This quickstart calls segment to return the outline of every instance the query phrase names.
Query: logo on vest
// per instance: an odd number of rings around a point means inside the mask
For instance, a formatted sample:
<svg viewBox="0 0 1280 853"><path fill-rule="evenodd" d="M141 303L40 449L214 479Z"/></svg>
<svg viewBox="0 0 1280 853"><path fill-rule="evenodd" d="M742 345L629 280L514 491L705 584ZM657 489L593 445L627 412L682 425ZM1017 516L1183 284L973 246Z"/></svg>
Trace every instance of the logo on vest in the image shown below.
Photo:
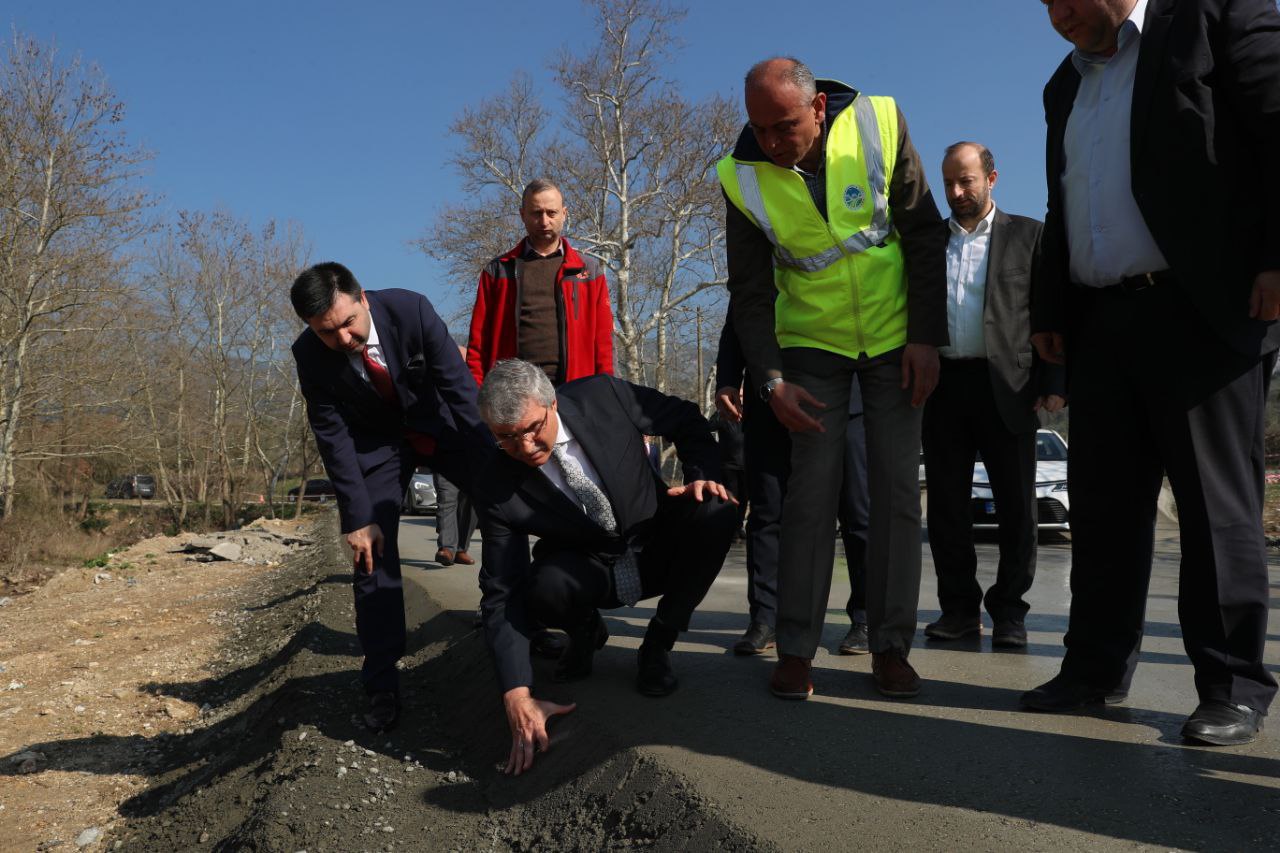
<svg viewBox="0 0 1280 853"><path fill-rule="evenodd" d="M850 211L857 212L863 208L865 201L865 193L863 189L856 185L850 185L845 188L843 195L843 201L845 205Z"/></svg>

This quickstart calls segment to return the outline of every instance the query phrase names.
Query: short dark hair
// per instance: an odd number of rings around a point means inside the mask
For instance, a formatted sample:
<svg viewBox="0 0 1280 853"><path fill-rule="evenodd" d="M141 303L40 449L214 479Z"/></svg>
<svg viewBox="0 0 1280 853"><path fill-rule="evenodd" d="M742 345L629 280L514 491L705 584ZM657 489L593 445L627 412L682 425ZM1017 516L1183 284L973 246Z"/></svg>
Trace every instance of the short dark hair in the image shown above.
<svg viewBox="0 0 1280 853"><path fill-rule="evenodd" d="M291 287L290 298L293 307L298 316L305 321L326 313L332 306L337 294L341 292L355 299L361 295L362 288L350 270L336 262L324 262L312 266L298 276Z"/></svg>
<svg viewBox="0 0 1280 853"><path fill-rule="evenodd" d="M988 176L995 171L995 165L994 156L988 148L980 143L969 141L959 141L947 147L944 153L944 159L950 156L961 148L966 147L973 147L978 153L983 173Z"/></svg>
<svg viewBox="0 0 1280 853"><path fill-rule="evenodd" d="M563 194L558 186L550 180L543 178L535 178L528 183L522 192L521 201L521 210L523 210L532 196L545 191L553 190L562 196L563 202Z"/></svg>

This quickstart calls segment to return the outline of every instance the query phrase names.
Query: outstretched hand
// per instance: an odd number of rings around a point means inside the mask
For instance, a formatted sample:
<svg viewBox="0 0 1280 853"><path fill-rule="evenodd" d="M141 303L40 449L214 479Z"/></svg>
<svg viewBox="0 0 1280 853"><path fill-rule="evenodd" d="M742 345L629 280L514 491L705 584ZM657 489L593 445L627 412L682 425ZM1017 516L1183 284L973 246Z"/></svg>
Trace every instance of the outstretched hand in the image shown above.
<svg viewBox="0 0 1280 853"><path fill-rule="evenodd" d="M711 480L696 480L684 485L672 487L667 490L668 497L688 497L701 502L713 496L737 505L739 501L722 484Z"/></svg>
<svg viewBox="0 0 1280 853"><path fill-rule="evenodd" d="M908 343L903 352L901 366L901 387L904 390L911 387L911 405L918 408L923 405L938 383L940 364L937 347L925 344Z"/></svg>
<svg viewBox="0 0 1280 853"><path fill-rule="evenodd" d="M550 747L550 739L547 732L547 723L551 717L572 712L577 704L562 705L548 701L535 699L528 687L517 687L504 693L503 700L512 737L511 751L504 772L508 774L518 775L532 768L535 752L548 752Z"/></svg>
<svg viewBox="0 0 1280 853"><path fill-rule="evenodd" d="M1065 363L1065 355L1064 336L1058 332L1039 332L1031 335L1031 341L1041 359L1046 362L1060 365Z"/></svg>
<svg viewBox="0 0 1280 853"><path fill-rule="evenodd" d="M742 421L742 395L740 389L730 386L719 388L715 394L715 404L722 417L728 421L736 423Z"/></svg>
<svg viewBox="0 0 1280 853"><path fill-rule="evenodd" d="M1265 270L1257 274L1251 292L1249 317L1265 321L1272 321L1280 318L1280 270Z"/></svg>
<svg viewBox="0 0 1280 853"><path fill-rule="evenodd" d="M374 568L374 556L383 557L384 537L379 524L373 523L346 534L346 542L352 548L354 568L367 574L373 573Z"/></svg>
<svg viewBox="0 0 1280 853"><path fill-rule="evenodd" d="M826 408L826 404L816 399L802 386L785 381L775 386L769 397L768 403L780 423L792 432L818 431L825 432L823 424L803 410L802 404L819 410Z"/></svg>

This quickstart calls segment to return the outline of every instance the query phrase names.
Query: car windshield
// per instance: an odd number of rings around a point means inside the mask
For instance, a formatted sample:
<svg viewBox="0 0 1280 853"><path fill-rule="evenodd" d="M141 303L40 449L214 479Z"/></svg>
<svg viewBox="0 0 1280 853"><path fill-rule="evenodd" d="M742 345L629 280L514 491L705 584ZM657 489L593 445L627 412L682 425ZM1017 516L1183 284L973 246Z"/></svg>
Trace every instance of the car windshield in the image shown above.
<svg viewBox="0 0 1280 853"><path fill-rule="evenodd" d="M1051 433L1038 433L1036 440L1036 455L1037 461L1067 461L1067 448L1059 437Z"/></svg>
<svg viewBox="0 0 1280 853"><path fill-rule="evenodd" d="M136 479L138 484L147 486L154 485L154 478L149 475L139 475Z"/></svg>

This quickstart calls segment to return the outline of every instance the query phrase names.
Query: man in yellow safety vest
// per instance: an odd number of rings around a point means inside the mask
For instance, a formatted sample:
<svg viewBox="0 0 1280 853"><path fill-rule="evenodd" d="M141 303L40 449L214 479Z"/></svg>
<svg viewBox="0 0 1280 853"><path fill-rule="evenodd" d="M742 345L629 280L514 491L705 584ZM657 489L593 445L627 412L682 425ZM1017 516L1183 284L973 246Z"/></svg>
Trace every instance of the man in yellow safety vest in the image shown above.
<svg viewBox="0 0 1280 853"><path fill-rule="evenodd" d="M727 201L727 251L734 317L755 388L793 435L792 470L783 511L778 586L777 640L779 659L770 687L781 698L803 699L811 695L810 664L820 640L831 580L849 390L856 371L864 398L871 507L867 562L867 607L875 686L886 696L908 698L919 691L919 677L907 661L915 629L921 566L920 508L918 474L922 406L938 380L938 346L947 344L945 249L949 232L934 202L902 116L892 98L866 96L841 83L816 79L804 64L793 58L772 58L756 64L746 76L745 97L749 121L732 153L716 166Z"/></svg>

